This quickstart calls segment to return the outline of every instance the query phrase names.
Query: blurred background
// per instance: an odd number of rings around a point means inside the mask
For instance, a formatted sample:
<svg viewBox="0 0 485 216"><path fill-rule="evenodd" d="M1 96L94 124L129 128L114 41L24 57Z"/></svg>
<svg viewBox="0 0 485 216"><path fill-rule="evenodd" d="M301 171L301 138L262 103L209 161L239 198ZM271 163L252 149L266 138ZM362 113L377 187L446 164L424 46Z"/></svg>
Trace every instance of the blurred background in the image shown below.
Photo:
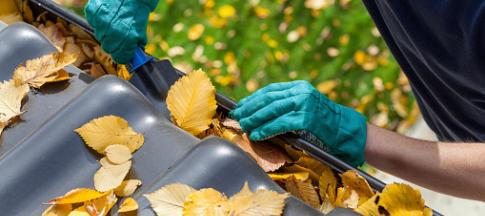
<svg viewBox="0 0 485 216"><path fill-rule="evenodd" d="M251 0L160 0L159 6L150 16L150 21L147 32L149 40L146 51L160 59L169 58L176 67L186 72L201 68L207 72L219 91L237 100L270 83L303 79L309 81L321 92L336 102L352 107L365 114L371 123L417 138L432 140L437 139L421 118L408 82L380 36L365 8L360 0L300 0L296 1L280 0L269 1ZM420 188L428 205L447 215L483 215L485 207L482 203L450 197ZM83 7L87 0L58 0L56 1L83 16ZM366 166L366 171L371 172L385 182L404 181Z"/></svg>

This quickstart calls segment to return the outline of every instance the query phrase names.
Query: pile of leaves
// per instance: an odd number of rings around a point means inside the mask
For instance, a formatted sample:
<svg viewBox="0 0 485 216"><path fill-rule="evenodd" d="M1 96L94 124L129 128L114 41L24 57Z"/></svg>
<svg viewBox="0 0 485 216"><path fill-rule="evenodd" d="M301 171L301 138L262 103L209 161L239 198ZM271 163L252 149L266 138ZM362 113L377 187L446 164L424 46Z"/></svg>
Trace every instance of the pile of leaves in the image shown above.
<svg viewBox="0 0 485 216"><path fill-rule="evenodd" d="M187 216L191 215L198 216L209 216L213 215L228 216L251 216L249 215L271 216L282 215L285 204L285 199L289 196L286 194L280 194L271 190L260 189L252 193L247 183L245 183L242 190L228 199L225 195L216 190L211 188L207 188L196 190L189 186L184 184L175 184L167 185L152 193L145 196L150 202L153 209L158 216Z"/></svg>
<svg viewBox="0 0 485 216"><path fill-rule="evenodd" d="M74 55L62 52L57 52L45 55L39 58L26 61L26 63L17 67L14 72L13 79L0 83L0 135L6 127L16 122L21 114L27 110L22 110L22 103L23 99L30 90L30 88L38 89L47 83L59 82L69 80L69 74L64 69L64 67L76 61L76 57Z"/></svg>
<svg viewBox="0 0 485 216"><path fill-rule="evenodd" d="M217 106L215 88L205 73L201 69L190 73L176 81L169 90L166 101L168 109L171 113L172 121L178 126L193 135L201 138L212 135L221 137L234 143L250 155L263 170L267 172L270 177L287 191L307 204L326 214L333 209L339 207L350 208L364 215L407 215L413 213L417 215L432 215L431 209L425 208L420 192L407 185L401 184L391 184L386 187L381 194L375 192L369 185L366 180L353 170L338 175L329 167L305 153L287 144L276 144L268 141L260 142L254 142L250 141L247 134L242 131L237 121L216 114Z"/></svg>
<svg viewBox="0 0 485 216"><path fill-rule="evenodd" d="M64 195L51 200L47 202L50 206L44 211L43 216L65 216L80 215L103 216L108 214L111 209L116 203L119 197L125 197L122 202L118 211L120 213L134 212L138 209L138 205L134 198L129 198L142 183L139 179L125 179L130 170L132 163L132 153L141 148L144 142L144 136L138 133L131 128L126 120L117 116L103 116L89 122L75 130L84 141L87 146L95 151L103 157L99 160L100 166L99 170L94 174L93 180L95 189L85 188L77 188L70 191Z"/></svg>
<svg viewBox="0 0 485 216"><path fill-rule="evenodd" d="M42 32L43 32L56 47L66 53L76 56L76 61L72 64L95 78L109 74L117 76L123 79L128 80L130 76L125 66L116 64L108 54L103 51L98 42L82 29L59 18L53 21L48 18L49 13L46 11L35 17L26 0L5 0L0 3L0 20L10 24L20 21L24 21L34 26Z"/></svg>

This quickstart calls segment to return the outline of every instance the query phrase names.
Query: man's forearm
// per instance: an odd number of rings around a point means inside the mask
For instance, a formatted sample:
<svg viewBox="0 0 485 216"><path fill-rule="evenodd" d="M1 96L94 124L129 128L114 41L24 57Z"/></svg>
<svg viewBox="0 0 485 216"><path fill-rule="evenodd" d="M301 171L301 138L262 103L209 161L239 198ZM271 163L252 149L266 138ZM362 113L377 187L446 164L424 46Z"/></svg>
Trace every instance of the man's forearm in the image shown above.
<svg viewBox="0 0 485 216"><path fill-rule="evenodd" d="M433 190L461 197L485 201L485 144L471 143L448 143L432 142L414 139L407 137L398 134L372 125L368 125L366 149L365 151L367 162L379 169Z"/></svg>

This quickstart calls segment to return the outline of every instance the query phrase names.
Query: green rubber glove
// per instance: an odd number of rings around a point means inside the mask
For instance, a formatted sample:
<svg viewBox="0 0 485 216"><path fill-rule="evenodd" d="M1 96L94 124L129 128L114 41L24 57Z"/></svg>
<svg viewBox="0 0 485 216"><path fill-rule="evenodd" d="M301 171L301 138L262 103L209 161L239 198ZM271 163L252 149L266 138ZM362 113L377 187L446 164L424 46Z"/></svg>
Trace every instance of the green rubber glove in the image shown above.
<svg viewBox="0 0 485 216"><path fill-rule="evenodd" d="M305 81L296 81L292 82L278 83L271 84L259 90L250 96L241 100L236 109L229 114L237 120L238 120L243 130L250 133L250 140L263 140L281 134L288 132L300 132L312 135L318 139L317 145L332 154L340 158L354 166L359 166L363 164L364 160L364 151L366 140L366 120L364 116L350 108L334 103L326 97L318 92L312 85Z"/></svg>
<svg viewBox="0 0 485 216"><path fill-rule="evenodd" d="M146 29L150 12L154 10L158 4L158 0L89 0L85 8L85 15L88 21L95 31L95 37L101 42L103 50L112 55L113 59L118 63L124 64L129 62L132 58L137 47L144 47L147 42Z"/></svg>

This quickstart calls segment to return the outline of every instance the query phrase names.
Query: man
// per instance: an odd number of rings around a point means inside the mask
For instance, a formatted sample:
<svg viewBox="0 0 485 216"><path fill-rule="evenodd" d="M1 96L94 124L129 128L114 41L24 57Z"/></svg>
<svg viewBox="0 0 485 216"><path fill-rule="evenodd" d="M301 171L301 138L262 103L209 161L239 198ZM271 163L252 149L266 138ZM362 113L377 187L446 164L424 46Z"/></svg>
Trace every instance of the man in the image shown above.
<svg viewBox="0 0 485 216"><path fill-rule="evenodd" d="M466 198L485 201L485 145L479 143L485 140L485 54L485 22L485 1L479 0L458 1L442 0L363 0L366 6L395 57L408 77L421 110L426 121L438 136L440 142L431 142L409 138L366 123L365 117L350 108L335 104L305 81L271 84L241 101L231 115L240 122L243 129L249 132L251 140L261 140L290 131L303 131L318 139L319 146L355 166L361 165L365 160L380 169L434 190ZM146 45L145 31L149 13L157 6L157 0L90 0L85 11L89 22L94 27L96 36L102 43L103 47L118 63L126 63L132 57L135 47Z"/></svg>

